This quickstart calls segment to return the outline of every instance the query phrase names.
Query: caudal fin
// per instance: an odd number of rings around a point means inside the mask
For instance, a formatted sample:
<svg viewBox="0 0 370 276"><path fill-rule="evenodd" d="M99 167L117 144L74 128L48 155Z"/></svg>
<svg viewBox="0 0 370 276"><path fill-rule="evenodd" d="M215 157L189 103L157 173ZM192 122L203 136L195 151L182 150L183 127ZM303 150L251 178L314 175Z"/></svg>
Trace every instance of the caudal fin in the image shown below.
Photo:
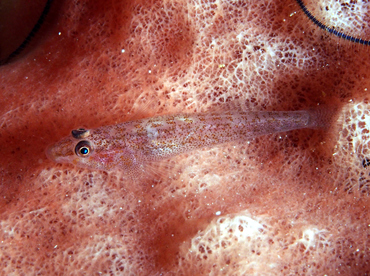
<svg viewBox="0 0 370 276"><path fill-rule="evenodd" d="M334 128L338 126L342 120L340 114L341 114L341 110L339 106L334 104L332 105L321 105L317 107L310 110L310 117L308 125L308 128L315 128L330 129L334 127Z"/></svg>

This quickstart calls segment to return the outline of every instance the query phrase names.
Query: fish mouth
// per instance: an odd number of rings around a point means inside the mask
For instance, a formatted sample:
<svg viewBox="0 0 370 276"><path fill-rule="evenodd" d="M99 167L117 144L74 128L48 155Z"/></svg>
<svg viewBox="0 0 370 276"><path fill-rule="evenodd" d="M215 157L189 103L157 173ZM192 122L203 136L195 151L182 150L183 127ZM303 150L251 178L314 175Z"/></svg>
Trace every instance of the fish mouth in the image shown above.
<svg viewBox="0 0 370 276"><path fill-rule="evenodd" d="M69 159L74 156L74 144L76 143L69 138L66 138L59 142L51 145L46 148L45 153L48 159L58 163L63 163L70 162Z"/></svg>
<svg viewBox="0 0 370 276"><path fill-rule="evenodd" d="M45 153L48 159L52 161L56 161L56 154L54 149L54 145L51 145L47 147L45 151Z"/></svg>

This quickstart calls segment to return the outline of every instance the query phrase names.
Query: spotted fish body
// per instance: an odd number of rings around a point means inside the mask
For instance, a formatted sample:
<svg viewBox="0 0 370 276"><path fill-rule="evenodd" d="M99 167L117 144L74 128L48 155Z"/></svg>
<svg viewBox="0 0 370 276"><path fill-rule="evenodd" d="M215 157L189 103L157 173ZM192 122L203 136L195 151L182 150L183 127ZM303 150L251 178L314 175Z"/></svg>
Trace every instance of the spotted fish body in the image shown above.
<svg viewBox="0 0 370 276"><path fill-rule="evenodd" d="M149 118L96 128L88 130L82 129L72 131L72 135L63 139L47 149L47 156L58 163L70 163L80 167L96 170L112 171L117 169L126 171L129 175L145 170L146 164L168 158L172 156L197 149L233 141L244 141L258 136L297 129L319 127L327 120L325 113L314 110L303 111L251 112L235 112L167 115Z"/></svg>

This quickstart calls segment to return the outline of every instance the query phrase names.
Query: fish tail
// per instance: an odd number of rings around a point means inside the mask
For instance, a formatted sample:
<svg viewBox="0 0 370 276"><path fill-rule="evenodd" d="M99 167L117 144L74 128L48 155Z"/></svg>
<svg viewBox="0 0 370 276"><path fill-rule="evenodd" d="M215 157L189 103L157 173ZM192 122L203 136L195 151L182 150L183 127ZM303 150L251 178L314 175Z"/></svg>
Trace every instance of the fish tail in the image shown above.
<svg viewBox="0 0 370 276"><path fill-rule="evenodd" d="M339 125L341 121L341 117L339 116L340 112L340 108L339 105L333 105L321 105L317 107L310 110L310 115L309 122L307 127L310 128L314 128L327 129L332 128L335 126Z"/></svg>

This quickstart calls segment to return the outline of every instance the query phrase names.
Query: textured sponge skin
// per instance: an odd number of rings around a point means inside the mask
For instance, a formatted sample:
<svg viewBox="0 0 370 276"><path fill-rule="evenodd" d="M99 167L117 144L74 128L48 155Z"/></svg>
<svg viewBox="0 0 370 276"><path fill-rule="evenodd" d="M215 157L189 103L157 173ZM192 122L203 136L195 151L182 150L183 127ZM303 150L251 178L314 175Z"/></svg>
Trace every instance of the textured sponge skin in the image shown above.
<svg viewBox="0 0 370 276"><path fill-rule="evenodd" d="M368 275L370 271L369 209L370 205L369 148L370 105L367 97L370 81L368 66L370 59L366 49L327 35L310 23L294 0L196 1L79 1L67 0L54 7L52 17L42 31L45 35L34 49L18 60L0 69L0 275L344 275ZM79 169L69 165L59 165L47 160L44 152L47 145L69 134L71 129L82 127L90 128L148 116L180 112L206 112L210 110L287 110L312 109L318 106L334 106L339 120L322 129L307 129L256 138L241 144L229 144L197 151L156 164L144 179L127 179L120 171L109 173ZM369 22L367 6L346 1L307 1L307 6L316 17L349 33L369 39L364 28Z"/></svg>

